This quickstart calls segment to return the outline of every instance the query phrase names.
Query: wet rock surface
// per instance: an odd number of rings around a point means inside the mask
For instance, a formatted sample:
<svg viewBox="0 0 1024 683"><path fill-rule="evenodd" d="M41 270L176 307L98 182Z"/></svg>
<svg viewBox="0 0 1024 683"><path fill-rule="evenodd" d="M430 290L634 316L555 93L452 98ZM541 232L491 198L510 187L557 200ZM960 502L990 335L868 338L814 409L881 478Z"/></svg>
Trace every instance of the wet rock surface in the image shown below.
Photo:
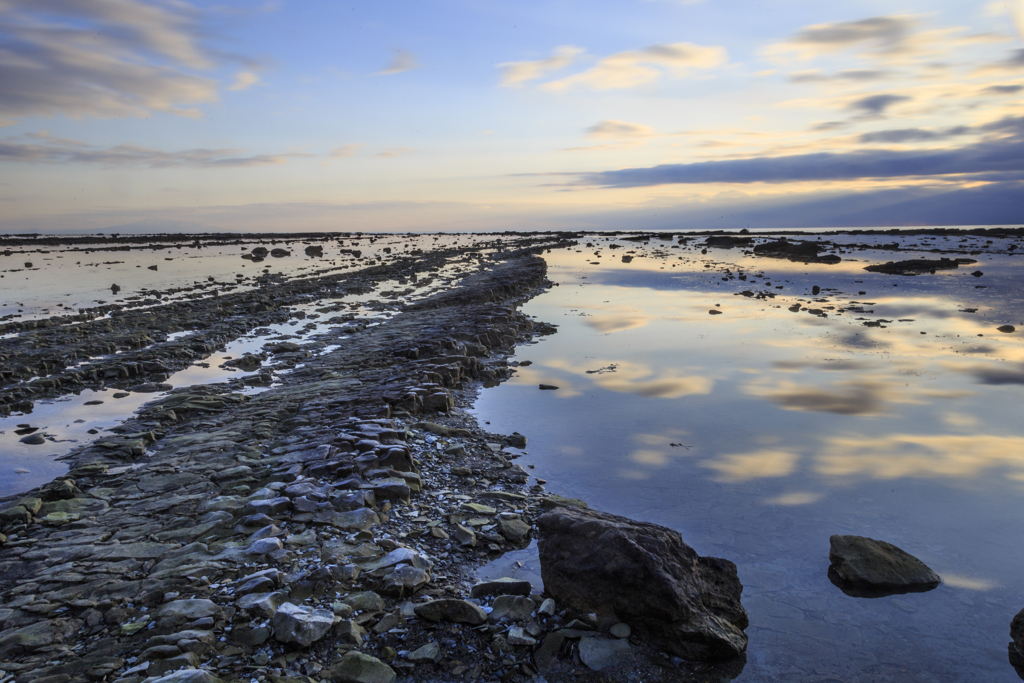
<svg viewBox="0 0 1024 683"><path fill-rule="evenodd" d="M595 613L598 619L612 625L622 621L661 649L680 657L696 660L730 659L742 655L746 648L748 618L740 602L741 587L734 564L725 559L701 557L672 529L586 509L567 507L550 512L538 518L540 562L545 588L555 599L582 611Z"/></svg>
<svg viewBox="0 0 1024 683"><path fill-rule="evenodd" d="M839 586L855 593L859 590L866 592L866 597L870 597L873 593L884 594L927 591L936 587L941 583L941 578L921 561L896 546L886 542L855 535L832 535L830 539L830 575Z"/></svg>

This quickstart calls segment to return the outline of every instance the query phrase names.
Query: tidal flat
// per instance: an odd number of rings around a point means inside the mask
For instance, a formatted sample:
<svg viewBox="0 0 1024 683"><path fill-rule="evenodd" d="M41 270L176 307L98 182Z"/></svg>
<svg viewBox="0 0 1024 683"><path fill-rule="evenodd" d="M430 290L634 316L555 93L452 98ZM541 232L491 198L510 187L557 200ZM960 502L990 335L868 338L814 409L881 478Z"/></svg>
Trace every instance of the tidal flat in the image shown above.
<svg viewBox="0 0 1024 683"><path fill-rule="evenodd" d="M401 679L460 680L1019 681L1009 625L1024 603L1019 567L1024 559L1017 515L1024 492L1024 430L1019 419L1024 369L1023 229L921 230L771 234L621 233L0 238L0 489L2 503L0 681L144 681L186 667L211 680L351 680ZM700 554L735 562L748 621L746 653L725 662L695 662L660 654L635 633L597 665L593 653L610 624L547 599L535 540L540 515L583 501L592 508L674 529ZM891 542L930 566L943 580L935 590L864 597L829 580L829 537L858 534ZM470 619L430 618L422 605L457 600ZM474 585L514 578L516 601Z"/></svg>

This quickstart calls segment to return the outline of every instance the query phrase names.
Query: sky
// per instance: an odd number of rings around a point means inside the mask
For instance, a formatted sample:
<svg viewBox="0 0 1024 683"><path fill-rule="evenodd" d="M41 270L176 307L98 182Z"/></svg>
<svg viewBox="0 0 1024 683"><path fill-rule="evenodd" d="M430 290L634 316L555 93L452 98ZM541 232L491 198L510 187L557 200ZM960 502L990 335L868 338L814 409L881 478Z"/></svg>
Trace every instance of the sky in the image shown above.
<svg viewBox="0 0 1024 683"><path fill-rule="evenodd" d="M120 0L0 0L0 232L654 230L1024 224L1024 1L821 0L549 0L384 0L380 2Z"/></svg>

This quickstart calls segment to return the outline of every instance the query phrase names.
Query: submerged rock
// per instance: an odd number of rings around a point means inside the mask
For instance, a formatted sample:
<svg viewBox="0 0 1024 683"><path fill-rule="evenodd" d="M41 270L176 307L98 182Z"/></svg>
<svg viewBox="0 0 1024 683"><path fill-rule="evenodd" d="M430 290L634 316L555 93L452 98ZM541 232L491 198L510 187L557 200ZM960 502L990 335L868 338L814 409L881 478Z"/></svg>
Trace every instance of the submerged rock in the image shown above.
<svg viewBox="0 0 1024 683"><path fill-rule="evenodd" d="M908 592L929 590L939 585L941 578L921 561L896 546L886 542L855 535L834 535L830 537L830 555L831 569L842 582L852 587L874 589L889 592Z"/></svg>
<svg viewBox="0 0 1024 683"><path fill-rule="evenodd" d="M594 612L601 618L623 621L659 648L686 659L699 660L727 659L741 654L746 650L748 618L739 600L742 590L734 564L725 559L702 557L684 543L679 533L664 527L586 509L559 508L538 518L541 572L545 588L555 599L585 613Z"/></svg>

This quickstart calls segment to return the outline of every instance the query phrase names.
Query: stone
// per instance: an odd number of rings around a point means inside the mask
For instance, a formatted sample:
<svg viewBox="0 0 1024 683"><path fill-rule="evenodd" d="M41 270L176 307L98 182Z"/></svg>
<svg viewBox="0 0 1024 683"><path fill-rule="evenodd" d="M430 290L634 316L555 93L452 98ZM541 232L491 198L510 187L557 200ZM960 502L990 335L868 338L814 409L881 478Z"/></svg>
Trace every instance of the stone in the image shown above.
<svg viewBox="0 0 1024 683"><path fill-rule="evenodd" d="M626 640L591 637L582 637L579 644L579 653L581 661L591 670L598 671L619 665L630 651L630 645Z"/></svg>
<svg viewBox="0 0 1024 683"><path fill-rule="evenodd" d="M475 532L468 528L460 524L456 524L452 535L456 541L462 546L467 546L472 547L476 545L477 538Z"/></svg>
<svg viewBox="0 0 1024 683"><path fill-rule="evenodd" d="M545 598L538 609L538 616L552 617L556 613L557 607L556 602L550 598Z"/></svg>
<svg viewBox="0 0 1024 683"><path fill-rule="evenodd" d="M433 663L439 661L441 657L440 645L436 642L431 642L411 652L405 658L414 663Z"/></svg>
<svg viewBox="0 0 1024 683"><path fill-rule="evenodd" d="M532 584L528 581L515 579L507 577L503 577L492 581L486 581L475 584L471 589L470 594L470 598L477 598L486 597L494 595L510 595L529 596L532 591Z"/></svg>
<svg viewBox="0 0 1024 683"><path fill-rule="evenodd" d="M157 610L156 615L159 620L163 621L167 620L175 624L183 624L207 617L217 617L221 615L222 611L220 606L208 599L183 599L166 603Z"/></svg>
<svg viewBox="0 0 1024 683"><path fill-rule="evenodd" d="M941 578L921 561L896 546L886 542L855 535L832 535L830 539L830 554L831 570L845 583L853 587L876 589L887 591L920 591L933 589L941 583Z"/></svg>
<svg viewBox="0 0 1024 683"><path fill-rule="evenodd" d="M1010 633L1012 644L1019 655L1024 656L1024 608L1017 613L1011 622Z"/></svg>
<svg viewBox="0 0 1024 683"><path fill-rule="evenodd" d="M508 595L503 595L496 598L493 603L493 608L489 616L489 620L493 623L497 623L503 620L515 622L519 622L527 620L531 617L536 606L531 599L524 597Z"/></svg>
<svg viewBox="0 0 1024 683"><path fill-rule="evenodd" d="M474 513L474 514L490 516L496 514L497 510L493 507L481 504L473 503L464 503L459 507L463 510Z"/></svg>
<svg viewBox="0 0 1024 683"><path fill-rule="evenodd" d="M37 433L30 434L19 439L20 442L29 445L41 445L45 443L45 438L42 433L36 432Z"/></svg>
<svg viewBox="0 0 1024 683"><path fill-rule="evenodd" d="M373 592L367 591L361 592L353 593L343 598L343 602L347 604L357 611L374 612L379 612L384 610L384 602L380 595Z"/></svg>
<svg viewBox="0 0 1024 683"><path fill-rule="evenodd" d="M520 543L528 539L531 531L531 526L521 519L508 519L498 518L498 532L508 541L514 543Z"/></svg>
<svg viewBox="0 0 1024 683"><path fill-rule="evenodd" d="M557 631L547 633L541 645L535 652L534 659L540 672L546 672L554 662L566 638L565 634Z"/></svg>
<svg viewBox="0 0 1024 683"><path fill-rule="evenodd" d="M527 438L523 435L517 432L514 432L505 439L511 447L519 449L525 449L527 446Z"/></svg>
<svg viewBox="0 0 1024 683"><path fill-rule="evenodd" d="M365 635L365 630L353 620L342 619L334 626L334 633L343 641L357 646L361 646Z"/></svg>
<svg viewBox="0 0 1024 683"><path fill-rule="evenodd" d="M386 664L371 656L357 652L350 652L329 668L330 678L337 683L394 683L396 676L394 670Z"/></svg>
<svg viewBox="0 0 1024 683"><path fill-rule="evenodd" d="M201 658L198 654L191 652L187 652L174 657L152 661L147 669L147 673L151 676L160 676L181 669L197 669L201 662Z"/></svg>
<svg viewBox="0 0 1024 683"><path fill-rule="evenodd" d="M622 639L628 639L632 632L628 624L620 622L610 626L609 631L612 636Z"/></svg>
<svg viewBox="0 0 1024 683"><path fill-rule="evenodd" d="M600 617L626 622L660 649L685 659L698 660L728 659L742 654L746 650L748 618L739 600L742 592L735 565L727 560L700 556L672 529L587 509L560 507L538 518L540 569L547 594L584 614L595 613Z"/></svg>
<svg viewBox="0 0 1024 683"><path fill-rule="evenodd" d="M526 633L522 627L516 626L510 629L507 636L507 639L510 644L520 646L534 646L537 644L537 640Z"/></svg>
<svg viewBox="0 0 1024 683"><path fill-rule="evenodd" d="M1012 333L1016 331L1015 326L1007 324L1008 325L1003 325L997 328L997 331L1004 333Z"/></svg>
<svg viewBox="0 0 1024 683"><path fill-rule="evenodd" d="M33 651L53 644L58 638L57 632L52 622L44 620L20 628L0 630L0 660L11 656Z"/></svg>
<svg viewBox="0 0 1024 683"><path fill-rule="evenodd" d="M433 622L442 621L468 624L474 626L486 623L488 619L487 613L479 606L464 600L454 599L439 599L415 605L415 614L419 617Z"/></svg>
<svg viewBox="0 0 1024 683"><path fill-rule="evenodd" d="M277 610L273 618L274 638L278 641L284 643L291 643L307 647L323 637L334 626L334 615L330 610L311 608L290 603L283 603Z"/></svg>
<svg viewBox="0 0 1024 683"><path fill-rule="evenodd" d="M328 524L342 530L353 531L363 530L380 523L380 519L376 513L367 508L360 508L355 510L340 512L332 510L328 510L317 513L313 520L316 523Z"/></svg>
<svg viewBox="0 0 1024 683"><path fill-rule="evenodd" d="M283 548L283 543L279 538L273 537L259 539L250 544L246 550L248 554L255 556L263 556Z"/></svg>
<svg viewBox="0 0 1024 683"><path fill-rule="evenodd" d="M286 597L284 593L276 591L268 593L257 593L245 595L237 600L236 605L239 609L249 610L261 615L265 618L269 618L273 617L280 605L286 602Z"/></svg>
<svg viewBox="0 0 1024 683"><path fill-rule="evenodd" d="M399 566L383 578L381 590L386 594L398 597L416 592L430 582L430 575L427 571L414 566L404 564Z"/></svg>
<svg viewBox="0 0 1024 683"><path fill-rule="evenodd" d="M560 388L558 386L547 384L539 384L539 389L542 390L546 390L550 391L557 390Z"/></svg>

